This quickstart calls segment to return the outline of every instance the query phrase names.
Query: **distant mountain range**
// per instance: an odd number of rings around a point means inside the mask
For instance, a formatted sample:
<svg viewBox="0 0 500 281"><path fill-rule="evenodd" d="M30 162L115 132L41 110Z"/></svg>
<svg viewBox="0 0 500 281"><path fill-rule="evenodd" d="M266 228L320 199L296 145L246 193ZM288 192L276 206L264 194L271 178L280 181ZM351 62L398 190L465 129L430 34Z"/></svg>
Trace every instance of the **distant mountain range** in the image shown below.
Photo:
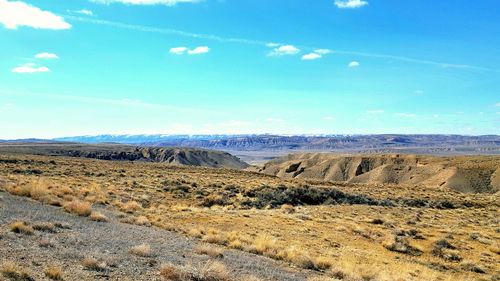
<svg viewBox="0 0 500 281"><path fill-rule="evenodd" d="M421 150L431 151L435 150L438 155L440 151L473 152L480 152L496 154L500 153L500 135L473 136L453 135L411 135L393 134L371 135L318 135L314 136L304 135L287 136L281 135L161 135L110 135L84 136L57 138L53 141L77 142L82 143L117 143L147 146L161 146L192 147L233 151L305 150L326 151L362 151L385 152L399 149L405 152L413 152L417 153Z"/></svg>

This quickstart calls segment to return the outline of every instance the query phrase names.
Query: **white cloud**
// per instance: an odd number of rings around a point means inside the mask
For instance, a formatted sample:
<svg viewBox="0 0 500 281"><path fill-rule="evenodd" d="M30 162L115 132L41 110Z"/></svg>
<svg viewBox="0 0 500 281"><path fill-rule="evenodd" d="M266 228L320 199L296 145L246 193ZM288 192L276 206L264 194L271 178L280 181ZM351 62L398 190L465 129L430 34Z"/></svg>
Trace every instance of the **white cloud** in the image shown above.
<svg viewBox="0 0 500 281"><path fill-rule="evenodd" d="M321 55L324 55L332 53L332 51L328 49L317 49L313 52Z"/></svg>
<svg viewBox="0 0 500 281"><path fill-rule="evenodd" d="M359 67L360 65L360 63L356 61L351 61L348 65L348 67Z"/></svg>
<svg viewBox="0 0 500 281"><path fill-rule="evenodd" d="M369 110L365 112L368 114L381 114L385 112L384 110Z"/></svg>
<svg viewBox="0 0 500 281"><path fill-rule="evenodd" d="M11 70L13 73L23 73L21 74L28 73L28 74L35 73L50 72L50 69L44 66L37 66L36 64L32 63L28 63L14 68Z"/></svg>
<svg viewBox="0 0 500 281"><path fill-rule="evenodd" d="M269 42L271 43L267 43L266 46L269 47L273 48L276 47L280 46L280 44L276 43L275 43Z"/></svg>
<svg viewBox="0 0 500 281"><path fill-rule="evenodd" d="M328 49L317 49L313 52L308 54L306 54L302 56L302 60L315 60L323 57L323 55L326 55L331 53L332 51Z"/></svg>
<svg viewBox="0 0 500 281"><path fill-rule="evenodd" d="M180 55L184 54L187 50L187 48L185 47L173 47L175 48L171 48L169 52L173 54Z"/></svg>
<svg viewBox="0 0 500 281"><path fill-rule="evenodd" d="M496 103L496 105L494 106L500 107L500 102Z"/></svg>
<svg viewBox="0 0 500 281"><path fill-rule="evenodd" d="M310 54L306 54L302 56L302 60L314 60L318 59L322 57L320 54L314 53L308 53Z"/></svg>
<svg viewBox="0 0 500 281"><path fill-rule="evenodd" d="M337 0L333 3L339 8L359 8L368 5L368 2L363 0Z"/></svg>
<svg viewBox="0 0 500 281"><path fill-rule="evenodd" d="M294 46L292 45L282 45L282 46L275 48L267 55L271 56L275 56L290 55L294 55L300 52L300 50Z"/></svg>
<svg viewBox="0 0 500 281"><path fill-rule="evenodd" d="M395 113L395 115L400 117L411 118L416 117L416 114L406 113Z"/></svg>
<svg viewBox="0 0 500 281"><path fill-rule="evenodd" d="M68 29L72 26L61 17L56 15L48 11L44 11L38 8L20 1L14 1L0 0L0 23L4 25L8 29L16 29L20 26L26 26L39 29L55 29L53 30Z"/></svg>
<svg viewBox="0 0 500 281"><path fill-rule="evenodd" d="M59 59L59 57L55 54L54 53L42 52L43 53L39 53L35 55L35 58L40 59Z"/></svg>
<svg viewBox="0 0 500 281"><path fill-rule="evenodd" d="M92 2L105 4L120 3L134 5L161 5L172 6L177 4L178 3L195 3L203 1L201 0L91 0Z"/></svg>
<svg viewBox="0 0 500 281"><path fill-rule="evenodd" d="M75 13L89 16L93 16L95 14L90 10L87 9L84 9L75 11L73 12Z"/></svg>
<svg viewBox="0 0 500 281"><path fill-rule="evenodd" d="M195 55L207 53L210 51L210 48L206 46L200 46L186 52L190 55Z"/></svg>

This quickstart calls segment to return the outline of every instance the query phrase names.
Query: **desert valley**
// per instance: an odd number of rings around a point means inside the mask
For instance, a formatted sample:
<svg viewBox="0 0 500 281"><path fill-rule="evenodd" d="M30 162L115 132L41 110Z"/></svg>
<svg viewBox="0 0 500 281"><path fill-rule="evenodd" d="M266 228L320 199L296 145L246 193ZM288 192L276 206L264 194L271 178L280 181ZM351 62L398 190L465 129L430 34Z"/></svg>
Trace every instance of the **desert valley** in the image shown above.
<svg viewBox="0 0 500 281"><path fill-rule="evenodd" d="M134 280L499 280L499 222L500 158L496 156L426 156L387 154L360 154L298 153L273 160L261 166L252 166L227 153L200 149L47 143L5 143L0 146L1 230L0 234L1 256L10 260L1 267L3 277L24 280L48 278Z"/></svg>

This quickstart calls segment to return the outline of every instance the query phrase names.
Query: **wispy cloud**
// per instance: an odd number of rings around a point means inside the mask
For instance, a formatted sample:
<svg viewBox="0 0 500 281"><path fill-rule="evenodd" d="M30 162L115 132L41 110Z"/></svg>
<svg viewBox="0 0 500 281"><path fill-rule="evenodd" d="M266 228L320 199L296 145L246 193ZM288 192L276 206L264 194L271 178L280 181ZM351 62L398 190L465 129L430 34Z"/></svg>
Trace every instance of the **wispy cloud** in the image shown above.
<svg viewBox="0 0 500 281"><path fill-rule="evenodd" d="M34 56L35 58L40 59L59 59L58 55L54 54L55 53L41 52L43 53L39 53Z"/></svg>
<svg viewBox="0 0 500 281"><path fill-rule="evenodd" d="M319 55L324 55L332 53L332 50L326 49L317 49L313 51L315 52L313 53L321 54Z"/></svg>
<svg viewBox="0 0 500 281"><path fill-rule="evenodd" d="M381 114L385 112L386 111L378 109L376 110L369 110L365 112L368 114Z"/></svg>
<svg viewBox="0 0 500 281"><path fill-rule="evenodd" d="M91 0L92 2L104 4L120 3L132 5L162 5L171 6L175 5L179 3L193 3L202 2L202 0Z"/></svg>
<svg viewBox="0 0 500 281"><path fill-rule="evenodd" d="M496 103L496 105L494 106L500 107L500 102Z"/></svg>
<svg viewBox="0 0 500 281"><path fill-rule="evenodd" d="M321 118L324 120L327 121L334 121L336 118L332 116L325 116Z"/></svg>
<svg viewBox="0 0 500 281"><path fill-rule="evenodd" d="M96 18L82 17L69 15L65 15L65 18L70 20L94 24L112 26L117 28L133 30L143 32L147 32L172 35L223 42L229 43L253 45L258 45L273 48L286 45L275 42L247 39L243 38L227 37L210 34L203 34L184 31L175 29L163 28L129 24L118 22L95 19ZM424 64L445 68L452 68L490 71L499 72L498 70L473 65L449 63L408 57L384 54L359 52L355 51L337 50L335 49L334 53L338 55L367 57L371 58L393 60L409 63ZM326 49L320 49L308 46L300 46L301 49L320 50L328 50ZM321 53L316 51L316 53L321 54ZM298 47L293 46L298 49Z"/></svg>
<svg viewBox="0 0 500 281"><path fill-rule="evenodd" d="M401 117L408 118L412 118L416 117L416 114L408 113L395 113L396 116Z"/></svg>
<svg viewBox="0 0 500 281"><path fill-rule="evenodd" d="M42 73L46 72L50 72L50 69L44 66L37 66L36 64L32 63L26 63L28 64L21 65L12 69L11 72L15 73L24 74Z"/></svg>
<svg viewBox="0 0 500 281"><path fill-rule="evenodd" d="M367 1L359 0L337 0L333 3L339 8L359 8L368 5L368 3Z"/></svg>
<svg viewBox="0 0 500 281"><path fill-rule="evenodd" d="M352 68L355 67L359 67L360 65L360 63L356 61L351 61L348 65L348 67Z"/></svg>
<svg viewBox="0 0 500 281"><path fill-rule="evenodd" d="M273 49L272 51L267 54L270 56L277 56L290 55L294 55L300 52L300 49L292 45L282 45L278 47Z"/></svg>
<svg viewBox="0 0 500 281"><path fill-rule="evenodd" d="M275 44L269 42L263 41L246 39L240 38L224 37L211 34L203 34L190 32L174 29L165 28L161 28L146 26L129 24L118 22L102 20L93 18L82 17L67 15L65 17L70 20L89 23L94 24L111 26L117 28L133 30L142 32L146 32L180 36L199 39L203 39L221 42L254 45L259 45L266 46L269 44Z"/></svg>
<svg viewBox="0 0 500 281"><path fill-rule="evenodd" d="M93 11L86 9L82 9L80 10L72 11L73 13L80 14L88 16L94 16L94 15Z"/></svg>
<svg viewBox="0 0 500 281"><path fill-rule="evenodd" d="M16 29L21 26L25 26L40 29L55 29L53 30L67 29L71 28L71 24L67 23L63 18L48 11L44 11L36 7L20 1L11 2L6 0L0 0L0 23L4 25L5 28L10 29Z"/></svg>

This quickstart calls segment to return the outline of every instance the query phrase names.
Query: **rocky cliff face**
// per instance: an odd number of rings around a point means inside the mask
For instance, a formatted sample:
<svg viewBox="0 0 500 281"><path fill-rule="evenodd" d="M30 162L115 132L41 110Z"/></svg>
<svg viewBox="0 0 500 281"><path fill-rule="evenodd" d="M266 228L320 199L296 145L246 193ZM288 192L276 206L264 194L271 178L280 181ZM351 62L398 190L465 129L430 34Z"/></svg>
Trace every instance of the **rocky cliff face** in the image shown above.
<svg viewBox="0 0 500 281"><path fill-rule="evenodd" d="M259 172L286 178L297 178L339 182L389 184L407 184L414 185L419 184L436 187L446 187L462 192L496 192L500 190L500 157L490 156L444 157L419 156L411 155L377 155L341 156L333 154L313 153L294 154L267 163Z"/></svg>

